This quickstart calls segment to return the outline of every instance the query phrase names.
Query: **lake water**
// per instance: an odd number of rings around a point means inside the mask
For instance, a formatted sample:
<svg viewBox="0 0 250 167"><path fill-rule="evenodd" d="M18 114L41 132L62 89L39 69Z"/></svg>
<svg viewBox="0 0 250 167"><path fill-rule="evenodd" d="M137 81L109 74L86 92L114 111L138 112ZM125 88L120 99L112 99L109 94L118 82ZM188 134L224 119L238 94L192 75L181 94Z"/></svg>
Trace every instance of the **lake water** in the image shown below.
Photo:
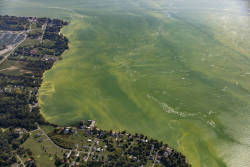
<svg viewBox="0 0 250 167"><path fill-rule="evenodd" d="M96 119L99 128L108 129L126 130L133 133L141 133L165 142L187 156L188 161L195 167L214 167L218 166L241 167L250 167L250 9L250 2L246 0L135 0L0 0L0 14L5 14L21 16L44 16L64 19L70 21L70 25L65 27L62 32L70 39L70 49L63 54L63 61L57 62L55 66L45 74L43 84L40 90L39 100L43 115L51 122L61 125L69 125L84 119Z"/></svg>

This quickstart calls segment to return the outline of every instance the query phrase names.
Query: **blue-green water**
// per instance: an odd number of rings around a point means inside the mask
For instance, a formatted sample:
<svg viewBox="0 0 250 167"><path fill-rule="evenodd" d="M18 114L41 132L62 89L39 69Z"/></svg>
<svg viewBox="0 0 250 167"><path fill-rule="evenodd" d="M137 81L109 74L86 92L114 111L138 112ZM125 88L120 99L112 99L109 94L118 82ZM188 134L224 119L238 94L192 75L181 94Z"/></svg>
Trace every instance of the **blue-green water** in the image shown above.
<svg viewBox="0 0 250 167"><path fill-rule="evenodd" d="M40 104L43 114L49 121L62 125L68 125L83 119L97 119L99 127L106 129L125 129L134 133L142 133L166 142L186 155L190 163L195 167L202 166L212 167L221 166L239 166L246 167L250 166L250 56L250 22L249 1L231 0L192 0L188 1L178 0L73 0L0 0L0 14L56 17L70 21L70 25L65 27L62 32L70 39L70 48L63 56L63 61L58 62L50 71L45 74L43 84L40 90Z"/></svg>

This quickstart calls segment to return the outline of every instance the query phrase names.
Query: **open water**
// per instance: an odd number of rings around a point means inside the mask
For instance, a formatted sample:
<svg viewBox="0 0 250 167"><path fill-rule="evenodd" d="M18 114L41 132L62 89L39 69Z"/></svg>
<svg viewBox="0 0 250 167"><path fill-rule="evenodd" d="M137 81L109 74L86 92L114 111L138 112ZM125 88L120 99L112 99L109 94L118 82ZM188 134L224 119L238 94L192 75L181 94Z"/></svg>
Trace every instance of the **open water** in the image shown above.
<svg viewBox="0 0 250 167"><path fill-rule="evenodd" d="M45 74L43 84L40 90L39 100L43 115L51 122L61 125L70 125L84 119L96 119L99 128L108 129L126 130L133 133L141 133L163 141L183 153L194 167L214 167L218 166L241 167L250 167L250 161L250 5L249 0L124 0L0 0L0 14L5 14L21 16L43 16L64 19L71 23L61 32L70 39L70 49L64 53L62 61L57 62L55 66Z"/></svg>

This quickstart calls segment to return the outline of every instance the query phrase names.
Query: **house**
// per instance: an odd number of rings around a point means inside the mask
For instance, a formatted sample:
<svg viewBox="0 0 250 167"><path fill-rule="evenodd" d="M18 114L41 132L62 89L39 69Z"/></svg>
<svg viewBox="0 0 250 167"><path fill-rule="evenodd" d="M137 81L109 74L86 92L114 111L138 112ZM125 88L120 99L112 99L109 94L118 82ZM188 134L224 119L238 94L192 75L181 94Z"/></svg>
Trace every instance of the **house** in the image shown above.
<svg viewBox="0 0 250 167"><path fill-rule="evenodd" d="M68 134L70 131L69 127L68 129L67 127L64 131L64 134Z"/></svg>
<svg viewBox="0 0 250 167"><path fill-rule="evenodd" d="M77 130L75 129L74 129L70 131L74 134L77 134Z"/></svg>
<svg viewBox="0 0 250 167"><path fill-rule="evenodd" d="M35 55L33 54L37 54L37 50L33 49L31 51L30 49L30 54Z"/></svg>
<svg viewBox="0 0 250 167"><path fill-rule="evenodd" d="M78 149L78 144L74 144L75 149Z"/></svg>
<svg viewBox="0 0 250 167"><path fill-rule="evenodd" d="M169 156L169 154L166 150L166 152L164 152L164 156L167 157Z"/></svg>
<svg viewBox="0 0 250 167"><path fill-rule="evenodd" d="M64 128L62 127L57 127L54 129L58 130L62 130Z"/></svg>
<svg viewBox="0 0 250 167"><path fill-rule="evenodd" d="M137 161L138 158L135 156L131 156L128 158L132 159L132 163L133 162Z"/></svg>
<svg viewBox="0 0 250 167"><path fill-rule="evenodd" d="M65 153L66 158L69 158L71 154L71 151L67 153Z"/></svg>
<svg viewBox="0 0 250 167"><path fill-rule="evenodd" d="M94 119L91 123L90 127L93 128L95 127L96 123L96 121Z"/></svg>
<svg viewBox="0 0 250 167"><path fill-rule="evenodd" d="M35 136L35 138L37 138L41 137L41 134L39 133L38 132Z"/></svg>
<svg viewBox="0 0 250 167"><path fill-rule="evenodd" d="M172 151L172 149L168 147L167 148L167 152L171 153Z"/></svg>
<svg viewBox="0 0 250 167"><path fill-rule="evenodd" d="M23 128L15 128L15 130L14 131L19 134L22 134L26 132L27 131Z"/></svg>
<svg viewBox="0 0 250 167"><path fill-rule="evenodd" d="M87 126L86 125L82 125L81 127L80 125L80 129L87 129Z"/></svg>
<svg viewBox="0 0 250 167"><path fill-rule="evenodd" d="M89 146L83 146L84 149L89 149Z"/></svg>
<svg viewBox="0 0 250 167"><path fill-rule="evenodd" d="M89 128L91 129L95 128L96 122L95 120L88 120L88 123L90 123Z"/></svg>
<svg viewBox="0 0 250 167"><path fill-rule="evenodd" d="M71 162L71 166L73 166L77 163L74 161L73 161Z"/></svg>
<svg viewBox="0 0 250 167"><path fill-rule="evenodd" d="M50 56L49 61L56 61L56 58L55 57L51 57Z"/></svg>

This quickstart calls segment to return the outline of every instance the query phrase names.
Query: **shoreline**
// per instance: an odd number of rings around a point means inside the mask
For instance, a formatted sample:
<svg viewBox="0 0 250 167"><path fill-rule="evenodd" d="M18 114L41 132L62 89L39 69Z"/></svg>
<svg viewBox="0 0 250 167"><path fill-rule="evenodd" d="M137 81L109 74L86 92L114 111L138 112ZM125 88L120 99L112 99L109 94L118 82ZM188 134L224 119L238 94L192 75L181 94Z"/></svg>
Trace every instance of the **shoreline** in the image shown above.
<svg viewBox="0 0 250 167"><path fill-rule="evenodd" d="M0 127L11 129L5 133L16 133L21 135L21 145L31 141L38 136L39 140L37 144L43 142L40 134L34 134L32 133L40 129L40 126L49 126L54 130L49 133L49 140L56 145L68 145L68 141L64 140L67 136L78 134L76 132L82 129L85 136L88 136L93 139L87 139L90 141L94 140L86 158L83 157L83 164L87 162L90 156L94 160L92 155L94 147L96 141L100 141L107 144L103 150L107 156L106 158L114 153L119 155L122 148L122 156L130 159L131 163L135 165L151 163L156 164L178 164L186 167L190 166L185 157L180 153L168 147L168 145L156 140L152 139L148 142L147 136L141 135L136 134L134 135L124 132L118 132L98 129L95 125L97 121L89 120L81 124L79 129L76 123L73 127L60 127L55 124L51 124L46 118L40 107L41 103L39 96L39 90L44 82L44 76L48 70L51 70L57 61L62 60L62 56L69 48L69 41L61 32L62 28L69 23L61 20L47 18L25 17L20 18L14 17L4 16L3 20L14 19L18 21L25 27L31 27L27 31L26 38L13 49L3 62L4 63L8 62L11 66L5 70L0 72L3 73L0 76L4 78L8 78L6 85L11 85L11 89L3 92L5 96L9 98L14 104L20 101L22 101L16 109L18 110L23 109L24 115L30 115L20 118L18 111L11 114L8 116L17 118L14 123L12 120L1 121ZM128 146L117 146L118 138L120 137L119 142L122 142L129 139L122 136L131 136L129 138L133 147L146 151L146 145L149 153L141 156L142 152L137 153L132 150L130 150ZM16 154L16 150L13 150L17 158L22 160L20 156L23 158L26 152ZM36 158L32 157L30 158L32 159L21 163L35 164ZM40 32L33 33L32 25L41 29ZM64 164L69 164L61 159L58 156L57 160ZM32 156L32 144L28 144L31 154ZM110 143L105 138L108 136L112 142ZM69 159L72 151L65 157ZM20 66L16 67L18 62L22 62ZM19 151L23 149L23 147L18 146ZM119 159L119 161L125 163L124 159ZM48 41L56 42L51 45ZM106 163L104 159L99 163ZM15 99L17 95L21 99ZM24 74L23 70L29 71ZM110 144L114 142L117 143L116 145ZM127 155L126 151L132 152ZM11 109L6 108L7 112ZM21 123L16 124L17 120ZM42 34L42 40L39 39ZM112 161L108 161L108 163L113 163ZM43 30L44 24L46 28ZM26 44L22 44L25 40ZM16 86L13 82L17 82ZM6 101L7 105L10 101ZM10 71L15 73L13 75ZM69 145L72 147L73 143ZM94 161L90 163L97 163ZM19 29L23 28L17 27Z"/></svg>

